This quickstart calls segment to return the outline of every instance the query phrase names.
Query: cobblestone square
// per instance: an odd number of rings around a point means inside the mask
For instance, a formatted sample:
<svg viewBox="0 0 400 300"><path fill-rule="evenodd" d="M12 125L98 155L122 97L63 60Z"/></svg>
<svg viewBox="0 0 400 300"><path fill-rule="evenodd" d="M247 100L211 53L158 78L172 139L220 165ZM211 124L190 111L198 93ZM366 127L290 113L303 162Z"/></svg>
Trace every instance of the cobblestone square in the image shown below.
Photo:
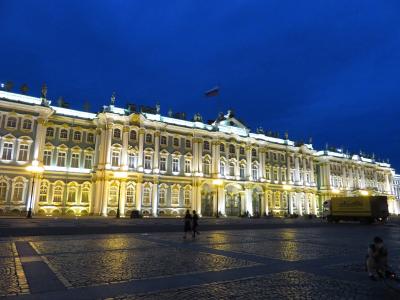
<svg viewBox="0 0 400 300"><path fill-rule="evenodd" d="M373 282L369 280L365 271L364 262L367 247L375 235L383 237L390 254L389 263L397 271L400 264L400 226L365 226L354 224L332 226L320 223L304 228L277 228L253 230L226 230L204 231L194 239L182 239L182 232L162 232L45 236L38 236L4 239L0 244L0 295L7 295L12 298L22 294L27 299L42 298L59 299L255 299L396 299L395 292L381 281Z"/></svg>

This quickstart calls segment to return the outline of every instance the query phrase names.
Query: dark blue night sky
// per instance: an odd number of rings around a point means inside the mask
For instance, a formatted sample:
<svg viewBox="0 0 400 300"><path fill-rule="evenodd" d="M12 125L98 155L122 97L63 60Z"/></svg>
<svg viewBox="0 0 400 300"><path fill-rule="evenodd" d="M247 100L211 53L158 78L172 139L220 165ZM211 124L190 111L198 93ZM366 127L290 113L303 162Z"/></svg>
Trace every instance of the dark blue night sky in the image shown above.
<svg viewBox="0 0 400 300"><path fill-rule="evenodd" d="M218 112L232 107L238 117L254 130L259 126L283 133L287 130L291 139L307 141L311 136L316 147L324 148L326 143L338 147L343 146L351 151L374 153L381 158L388 158L395 167L400 168L400 120L400 1L335 0L295 1L276 0L250 1L219 0L144 1L34 1L0 0L0 81L13 80L17 89L25 81L30 87L29 94L39 96L42 82L46 82L49 90L48 95L55 105L57 97L62 96L76 109L82 109L83 101L90 100L92 111L98 111L103 104L107 104L113 90L117 92L117 105L122 106L129 102L153 105L159 100L164 115L170 107L173 111L185 111L190 116L199 111L205 119L215 118ZM205 99L202 92L216 85L221 87L220 97Z"/></svg>

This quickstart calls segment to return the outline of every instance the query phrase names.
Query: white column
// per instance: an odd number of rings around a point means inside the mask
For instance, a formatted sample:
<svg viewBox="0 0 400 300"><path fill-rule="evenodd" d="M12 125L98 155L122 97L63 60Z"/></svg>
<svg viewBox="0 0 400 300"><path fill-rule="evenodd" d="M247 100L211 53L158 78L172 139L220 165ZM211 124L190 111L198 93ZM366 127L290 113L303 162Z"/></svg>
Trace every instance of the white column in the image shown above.
<svg viewBox="0 0 400 300"><path fill-rule="evenodd" d="M247 162L246 164L247 172L246 176L248 180L252 180L252 172L251 174L252 167L252 163L251 148L250 146L246 146L246 158Z"/></svg>
<svg viewBox="0 0 400 300"><path fill-rule="evenodd" d="M296 193L296 198L297 198L296 200L297 202L298 213L301 217L303 214L303 210L301 198L301 193Z"/></svg>
<svg viewBox="0 0 400 300"><path fill-rule="evenodd" d="M294 157L295 163L295 174L294 178L295 180L295 184L299 184L300 182L300 172L299 161L299 157L297 156Z"/></svg>
<svg viewBox="0 0 400 300"><path fill-rule="evenodd" d="M106 127L106 166L105 166L107 169L111 167L111 157L112 153L111 149L112 137L112 130L113 124L107 124Z"/></svg>
<svg viewBox="0 0 400 300"><path fill-rule="evenodd" d="M252 198L252 187L251 185L247 185L245 188L246 206L246 211L248 211L251 216L253 215Z"/></svg>
<svg viewBox="0 0 400 300"><path fill-rule="evenodd" d="M317 202L317 200L316 195L312 194L312 198L313 212L315 215L318 215Z"/></svg>
<svg viewBox="0 0 400 300"><path fill-rule="evenodd" d="M141 128L140 130L139 128L139 145L138 162L138 171L141 172L143 171L143 162L144 144L144 134L145 130Z"/></svg>
<svg viewBox="0 0 400 300"><path fill-rule="evenodd" d="M109 186L105 180L104 185L104 194L102 204L102 209L101 211L103 216L107 216L108 214L108 206L109 190Z"/></svg>
<svg viewBox="0 0 400 300"><path fill-rule="evenodd" d="M268 196L267 191L265 191L264 194L265 211L265 213L268 217L269 213L269 206L268 199L267 194Z"/></svg>
<svg viewBox="0 0 400 300"><path fill-rule="evenodd" d="M41 177L40 175L34 175L35 177L33 190L32 205L32 210L33 214L37 213L39 206L39 197ZM32 187L33 186L28 185L31 189ZM29 201L28 202L29 204Z"/></svg>
<svg viewBox="0 0 400 300"><path fill-rule="evenodd" d="M155 180L153 185L152 188L153 195L152 196L152 213L153 217L157 217L158 213L158 181Z"/></svg>
<svg viewBox="0 0 400 300"><path fill-rule="evenodd" d="M121 180L120 183L121 184L120 191L120 203L119 208L120 212L120 216L123 217L125 216L126 197L126 182L125 180Z"/></svg>
<svg viewBox="0 0 400 300"><path fill-rule="evenodd" d="M292 215L293 213L293 198L296 196L292 193L290 193L288 194L288 198L289 214Z"/></svg>
<svg viewBox="0 0 400 300"><path fill-rule="evenodd" d="M154 155L153 172L157 174L158 172L159 174L159 161L160 143L160 133L158 130L154 135L154 140L155 146Z"/></svg>
<svg viewBox="0 0 400 300"><path fill-rule="evenodd" d="M199 184L197 187L197 192L196 190L197 196L196 206L197 210L196 208L198 214L201 215L202 211L201 213L201 200L202 202L201 195L201 188Z"/></svg>
<svg viewBox="0 0 400 300"><path fill-rule="evenodd" d="M122 141L122 145L121 162L121 166L123 170L128 170L128 151L129 133L129 126L124 126L123 130Z"/></svg>
<svg viewBox="0 0 400 300"><path fill-rule="evenodd" d="M218 187L219 197L218 196L219 204L219 210L223 216L224 214L225 216L225 190L224 186L220 186Z"/></svg>
<svg viewBox="0 0 400 300"><path fill-rule="evenodd" d="M45 124L46 120L42 118L38 118L37 121L37 125L35 137L34 148L32 161L34 161L41 165L42 163L43 157L43 153L45 141L46 128Z"/></svg>
<svg viewBox="0 0 400 300"><path fill-rule="evenodd" d="M139 177L137 182L136 189L136 210L141 211L142 195L142 179L140 178Z"/></svg>
<svg viewBox="0 0 400 300"><path fill-rule="evenodd" d="M91 196L91 200L92 204L90 205L91 209L91 213L95 215L100 215L101 213L102 201L104 197L103 188L104 181L100 180L101 179L96 179L95 183L92 186Z"/></svg>
<svg viewBox="0 0 400 300"><path fill-rule="evenodd" d="M311 185L315 185L314 170L314 168L313 157L308 158L310 159L310 177Z"/></svg>
<svg viewBox="0 0 400 300"><path fill-rule="evenodd" d="M260 148L259 151L259 176L263 182L264 178L265 180L265 160L264 162L265 155L264 150Z"/></svg>
<svg viewBox="0 0 400 300"><path fill-rule="evenodd" d="M193 138L192 140L193 158L193 171L192 169L193 174L197 174L199 171L199 160L198 138Z"/></svg>
<svg viewBox="0 0 400 300"><path fill-rule="evenodd" d="M305 212L308 216L310 213L310 206L308 194L304 194L305 196Z"/></svg>
<svg viewBox="0 0 400 300"><path fill-rule="evenodd" d="M212 171L213 175L218 174L219 174L219 165L220 155L219 146L218 142L212 142L212 167L213 165Z"/></svg>

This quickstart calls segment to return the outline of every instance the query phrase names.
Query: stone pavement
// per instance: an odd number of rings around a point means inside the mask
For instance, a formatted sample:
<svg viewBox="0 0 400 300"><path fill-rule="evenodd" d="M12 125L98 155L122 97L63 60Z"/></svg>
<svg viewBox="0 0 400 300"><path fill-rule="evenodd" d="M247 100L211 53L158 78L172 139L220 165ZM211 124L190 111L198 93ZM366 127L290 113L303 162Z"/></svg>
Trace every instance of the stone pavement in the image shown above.
<svg viewBox="0 0 400 300"><path fill-rule="evenodd" d="M400 263L400 226L369 226L350 224L340 224L336 226L321 226L316 223L307 227L205 231L196 239L189 238L184 240L181 232L165 232L47 236L35 236L4 238L0 239L0 295L12 299L204 299L314 299L318 298L335 299L399 299L400 292L387 287L383 281L371 282L364 271L363 261L367 246L375 235L381 235L389 247L392 265L397 269Z"/></svg>

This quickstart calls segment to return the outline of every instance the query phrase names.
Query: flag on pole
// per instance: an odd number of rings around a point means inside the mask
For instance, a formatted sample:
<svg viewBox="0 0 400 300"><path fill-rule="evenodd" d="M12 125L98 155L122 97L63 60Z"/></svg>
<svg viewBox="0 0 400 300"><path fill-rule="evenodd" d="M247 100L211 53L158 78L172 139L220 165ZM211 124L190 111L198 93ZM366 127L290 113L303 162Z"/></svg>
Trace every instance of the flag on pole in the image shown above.
<svg viewBox="0 0 400 300"><path fill-rule="evenodd" d="M219 86L216 86L211 89L206 91L204 94L206 97L211 97L218 96L219 94Z"/></svg>

